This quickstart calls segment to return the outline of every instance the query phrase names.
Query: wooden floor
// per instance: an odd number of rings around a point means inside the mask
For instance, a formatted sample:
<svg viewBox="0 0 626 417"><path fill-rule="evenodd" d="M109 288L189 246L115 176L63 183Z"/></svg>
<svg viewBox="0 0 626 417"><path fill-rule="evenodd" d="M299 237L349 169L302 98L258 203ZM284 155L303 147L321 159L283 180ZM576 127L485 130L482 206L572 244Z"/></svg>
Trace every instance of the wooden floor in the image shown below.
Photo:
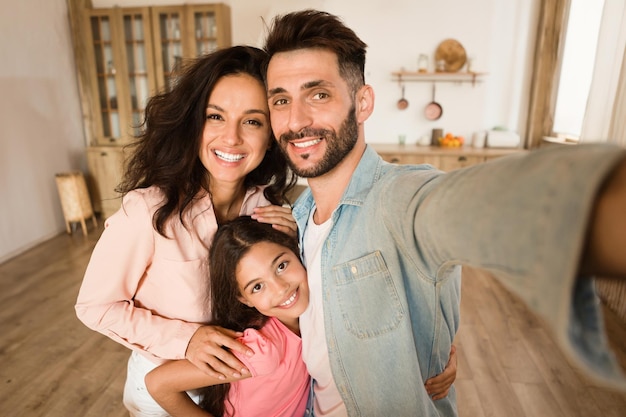
<svg viewBox="0 0 626 417"><path fill-rule="evenodd" d="M128 350L107 338L87 329L76 319L73 306L86 264L100 231L91 230L88 237L83 237L80 231L71 236L63 234L19 256L0 265L0 372L2 387L0 391L0 416L99 417L127 416L121 400ZM541 322L532 315L514 298L489 277L468 269L463 283L462 324L457 340L459 363L457 382L459 413L461 417L626 417L626 394L596 386L573 369L557 350ZM626 363L626 327L607 311L607 325L622 363Z"/></svg>

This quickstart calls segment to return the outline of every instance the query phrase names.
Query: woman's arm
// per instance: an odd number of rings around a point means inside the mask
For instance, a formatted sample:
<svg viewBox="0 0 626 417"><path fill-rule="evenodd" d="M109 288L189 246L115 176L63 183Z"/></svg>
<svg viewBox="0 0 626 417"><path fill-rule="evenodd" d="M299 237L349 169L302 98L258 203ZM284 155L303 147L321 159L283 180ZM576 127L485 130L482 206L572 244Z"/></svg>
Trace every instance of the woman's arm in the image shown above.
<svg viewBox="0 0 626 417"><path fill-rule="evenodd" d="M270 205L271 206L257 207L255 208L251 217L259 222L272 224L274 228L295 237L297 236L297 225L289 207Z"/></svg>
<svg viewBox="0 0 626 417"><path fill-rule="evenodd" d="M93 251L82 282L75 308L78 317L86 326L107 336L133 350L145 350L149 345L151 354L157 357L168 359L183 359L190 339L200 325L162 317L136 303L135 298L147 269L154 262L155 248L155 233L152 226L151 213L148 207L150 201L140 193L132 192L124 197L123 207L106 221L104 230Z"/></svg>
<svg viewBox="0 0 626 417"><path fill-rule="evenodd" d="M247 375L239 378L227 377L223 380L208 375L200 370L193 364L186 360L178 360L164 363L153 370L146 375L145 380L146 386L150 394L158 404L162 407L173 417L211 417L212 415L195 404L187 394L186 391L224 383L231 382L246 378L251 375Z"/></svg>
<svg viewBox="0 0 626 417"><path fill-rule="evenodd" d="M244 344L239 342L236 338L244 334L217 326L201 326L193 335L190 341L185 354L186 359L196 366L199 370L211 377L223 381L227 377L231 376L238 379L241 375L250 376L250 372L230 351L238 352L243 355L251 356L255 353Z"/></svg>
<svg viewBox="0 0 626 417"><path fill-rule="evenodd" d="M230 375L241 372L245 366L233 355L220 347L225 346L233 351L245 354L250 350L235 340L236 333L212 327L203 327L199 324L161 316L150 309L145 308L135 299L141 285L146 286L145 275L147 270L155 261L155 245L159 238L152 226L152 213L149 208L158 199L149 190L142 193L132 192L124 197L123 207L107 220L105 229L94 249L82 283L75 308L77 316L86 326L107 336L130 349L146 351L155 357L165 359L192 359L209 373ZM166 289L159 283L159 291L166 293L176 291L176 280ZM169 274L163 269L160 274Z"/></svg>

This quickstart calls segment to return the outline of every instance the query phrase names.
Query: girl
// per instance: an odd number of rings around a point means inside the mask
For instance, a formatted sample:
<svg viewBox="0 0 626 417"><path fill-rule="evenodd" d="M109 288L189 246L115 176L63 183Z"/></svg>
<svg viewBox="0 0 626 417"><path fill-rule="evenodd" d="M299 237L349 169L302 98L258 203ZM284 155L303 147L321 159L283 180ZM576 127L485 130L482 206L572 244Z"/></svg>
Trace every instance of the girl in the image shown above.
<svg viewBox="0 0 626 417"><path fill-rule="evenodd" d="M213 236L219 224L244 214L254 214L261 221L271 223L280 230L297 233L289 208L281 207L295 181L271 134L266 94L260 71L265 54L257 48L237 46L220 50L193 61L170 92L157 95L150 100L146 109L144 129L128 164L120 190L124 196L121 209L106 221L105 229L94 250L79 293L76 308L78 318L91 328L132 349L124 392L124 403L132 416L168 416L148 394L144 386L145 373L167 360L186 358L204 372L217 378L246 375L249 369L230 352L253 354L249 348L234 339L241 335L227 328L202 325L212 320L212 308L206 306L202 295L209 272L206 260Z"/></svg>
<svg viewBox="0 0 626 417"><path fill-rule="evenodd" d="M210 251L210 267L212 274L210 282L211 305L215 324L243 332L241 340L256 352L251 358L240 357L252 372L251 376L232 377L222 380L208 376L188 361L171 361L156 368L146 376L146 385L153 398L174 417L240 416L253 417L288 417L304 415L309 392L309 377L304 363L301 358L301 343L298 319L308 306L309 292L306 272L298 256L299 251L296 239L274 229L269 225L256 222L248 217L243 216L219 227ZM428 390L436 399L446 396L456 376L456 358L453 350L450 362L444 373L427 381ZM190 398L185 391L197 389L205 386L200 409Z"/></svg>
<svg viewBox="0 0 626 417"><path fill-rule="evenodd" d="M222 225L216 234L210 252L210 294L214 323L244 333L240 340L256 352L251 358L241 357L252 373L249 379L231 377L222 380L209 376L187 361L174 361L161 365L146 376L146 385L153 398L174 417L216 416L277 417L303 416L305 410L309 388L309 377L301 357L301 341L299 334L298 318L308 306L308 289L306 272L299 259L297 240L267 225L244 216ZM190 398L185 391L207 386L200 409Z"/></svg>

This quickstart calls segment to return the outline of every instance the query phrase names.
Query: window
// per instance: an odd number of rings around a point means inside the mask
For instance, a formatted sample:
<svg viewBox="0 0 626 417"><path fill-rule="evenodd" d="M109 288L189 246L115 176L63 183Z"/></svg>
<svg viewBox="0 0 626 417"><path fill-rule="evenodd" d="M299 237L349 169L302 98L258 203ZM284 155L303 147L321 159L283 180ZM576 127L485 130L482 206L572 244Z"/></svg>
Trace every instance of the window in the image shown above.
<svg viewBox="0 0 626 417"><path fill-rule="evenodd" d="M553 126L553 134L567 141L577 141L581 133L594 67L598 37L604 1L571 0L565 38L565 42L559 80Z"/></svg>

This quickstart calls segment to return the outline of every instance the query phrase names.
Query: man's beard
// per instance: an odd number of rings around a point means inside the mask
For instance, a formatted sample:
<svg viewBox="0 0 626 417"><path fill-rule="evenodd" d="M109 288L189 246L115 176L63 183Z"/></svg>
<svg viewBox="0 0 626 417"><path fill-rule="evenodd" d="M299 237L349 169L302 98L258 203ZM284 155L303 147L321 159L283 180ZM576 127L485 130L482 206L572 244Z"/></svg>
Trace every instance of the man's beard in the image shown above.
<svg viewBox="0 0 626 417"><path fill-rule="evenodd" d="M307 128L303 129L298 133L290 132L281 135L279 142L281 149L285 155L291 170L299 176L306 178L311 178L318 177L327 173L337 166L349 153L354 147L357 141L358 133L358 124L356 120L355 107L353 106L348 113L341 126L338 135L332 130ZM326 151L322 159L316 166L306 169L300 169L296 165L290 158L286 150L289 145L290 140L303 138L306 137L314 137L323 138L326 143ZM297 158L308 159L309 154L300 154Z"/></svg>

